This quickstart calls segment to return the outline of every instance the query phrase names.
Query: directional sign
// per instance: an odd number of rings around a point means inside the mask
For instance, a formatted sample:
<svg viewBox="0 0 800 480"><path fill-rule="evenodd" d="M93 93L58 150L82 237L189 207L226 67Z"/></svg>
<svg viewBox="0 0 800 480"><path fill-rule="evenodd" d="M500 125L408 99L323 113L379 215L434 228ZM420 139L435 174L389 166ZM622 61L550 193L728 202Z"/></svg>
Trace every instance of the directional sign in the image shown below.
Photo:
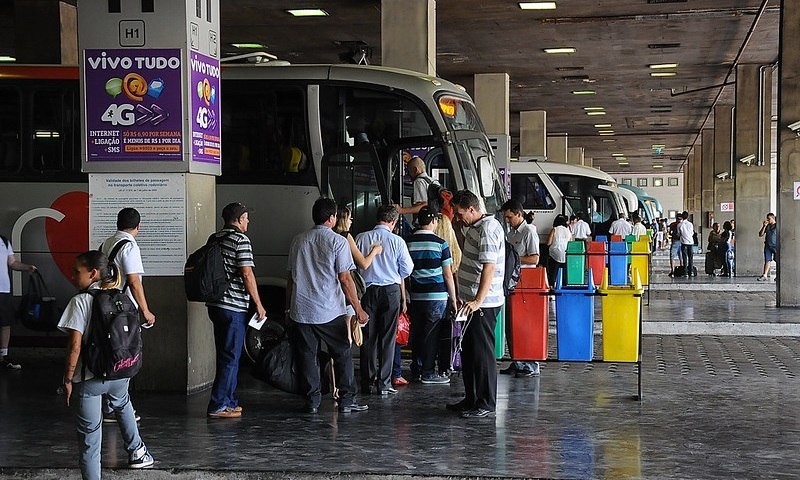
<svg viewBox="0 0 800 480"><path fill-rule="evenodd" d="M723 212L733 212L734 210L734 202L728 202L726 203L720 203L720 211Z"/></svg>

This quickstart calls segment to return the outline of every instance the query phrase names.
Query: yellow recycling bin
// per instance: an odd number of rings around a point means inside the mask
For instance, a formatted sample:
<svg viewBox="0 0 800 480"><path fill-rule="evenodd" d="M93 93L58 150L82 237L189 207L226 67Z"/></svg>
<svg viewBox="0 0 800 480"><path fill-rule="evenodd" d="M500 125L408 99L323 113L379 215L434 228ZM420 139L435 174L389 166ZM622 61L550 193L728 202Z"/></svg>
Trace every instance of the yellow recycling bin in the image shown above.
<svg viewBox="0 0 800 480"><path fill-rule="evenodd" d="M643 290L642 284L638 269L633 268L631 273L633 286L609 286L607 270L604 276L599 291L601 295L602 315L603 362L637 362L639 354L639 341L641 297Z"/></svg>
<svg viewBox="0 0 800 480"><path fill-rule="evenodd" d="M649 275L650 249L650 242L641 240L640 236L640 240L632 243L631 246L631 269L636 268L640 273L642 285L647 286L649 285Z"/></svg>

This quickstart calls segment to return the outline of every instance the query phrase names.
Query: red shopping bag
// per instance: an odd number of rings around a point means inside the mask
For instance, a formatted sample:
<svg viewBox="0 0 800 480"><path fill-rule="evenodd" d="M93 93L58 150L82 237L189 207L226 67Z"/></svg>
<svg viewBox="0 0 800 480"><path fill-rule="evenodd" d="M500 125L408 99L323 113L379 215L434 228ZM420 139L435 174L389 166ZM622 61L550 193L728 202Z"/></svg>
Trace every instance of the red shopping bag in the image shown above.
<svg viewBox="0 0 800 480"><path fill-rule="evenodd" d="M410 330L410 320L408 314L404 312L401 312L398 318L396 339L396 343L402 346L406 346L409 342Z"/></svg>

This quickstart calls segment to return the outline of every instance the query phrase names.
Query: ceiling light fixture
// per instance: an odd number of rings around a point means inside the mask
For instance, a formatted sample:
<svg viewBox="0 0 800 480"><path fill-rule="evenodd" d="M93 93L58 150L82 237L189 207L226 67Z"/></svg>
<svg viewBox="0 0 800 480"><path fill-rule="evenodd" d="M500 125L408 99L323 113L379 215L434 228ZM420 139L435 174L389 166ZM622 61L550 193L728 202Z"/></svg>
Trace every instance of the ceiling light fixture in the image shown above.
<svg viewBox="0 0 800 480"><path fill-rule="evenodd" d="M614 157L624 157L624 154L622 153L612 153L611 155Z"/></svg>
<svg viewBox="0 0 800 480"><path fill-rule="evenodd" d="M577 95L595 95L596 93L596 91L590 90L575 90L577 91L572 91L572 94Z"/></svg>
<svg viewBox="0 0 800 480"><path fill-rule="evenodd" d="M543 49L544 53L551 54L572 54L576 52L576 49L573 47L558 47L556 48L545 48Z"/></svg>
<svg viewBox="0 0 800 480"><path fill-rule="evenodd" d="M15 62L16 60L16 58L12 56L6 55L0 55L0 62Z"/></svg>
<svg viewBox="0 0 800 480"><path fill-rule="evenodd" d="M672 77L677 75L677 72L651 72L650 75L652 77Z"/></svg>
<svg viewBox="0 0 800 480"><path fill-rule="evenodd" d="M606 112L604 111L587 111L586 114L590 116L606 115Z"/></svg>
<svg viewBox="0 0 800 480"><path fill-rule="evenodd" d="M290 9L285 11L293 16L298 17L315 17L326 16L330 15L324 10L320 9L308 8L310 9Z"/></svg>
<svg viewBox="0 0 800 480"><path fill-rule="evenodd" d="M556 2L519 2L519 7L523 10L551 10L556 9Z"/></svg>
<svg viewBox="0 0 800 480"><path fill-rule="evenodd" d="M649 67L651 69L667 69L676 68L678 67L678 63L665 63L661 64L650 64Z"/></svg>
<svg viewBox="0 0 800 480"><path fill-rule="evenodd" d="M266 46L262 44L258 43L233 43L232 46L236 48L249 49L257 49L266 48Z"/></svg>
<svg viewBox="0 0 800 480"><path fill-rule="evenodd" d="M604 107L598 106L594 106L590 107L584 107L583 109L586 111L603 111L604 109Z"/></svg>
<svg viewBox="0 0 800 480"><path fill-rule="evenodd" d="M659 169L663 168L663 165L659 164L654 164L653 167L655 169Z"/></svg>
<svg viewBox="0 0 800 480"><path fill-rule="evenodd" d="M614 132L614 130L599 130L598 133L602 135L605 134L613 134Z"/></svg>
<svg viewBox="0 0 800 480"><path fill-rule="evenodd" d="M612 126L612 124L608 123L610 124L594 124L594 127L597 128L611 128Z"/></svg>
<svg viewBox="0 0 800 480"><path fill-rule="evenodd" d="M607 132L609 133L599 133L600 136L612 136L616 134L612 132Z"/></svg>

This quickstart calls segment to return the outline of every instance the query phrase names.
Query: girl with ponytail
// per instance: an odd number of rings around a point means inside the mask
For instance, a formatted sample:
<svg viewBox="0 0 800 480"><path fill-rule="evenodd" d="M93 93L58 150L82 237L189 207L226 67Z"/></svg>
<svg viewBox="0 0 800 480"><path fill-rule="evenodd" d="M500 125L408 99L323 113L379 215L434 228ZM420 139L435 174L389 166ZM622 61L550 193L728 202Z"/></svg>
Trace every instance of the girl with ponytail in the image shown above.
<svg viewBox="0 0 800 480"><path fill-rule="evenodd" d="M90 323L94 297L88 291L102 289L119 289L122 284L122 279L115 265L101 251L88 251L77 256L73 265L73 282L80 292L69 301L57 327L69 335L63 381L67 407L72 405L77 421L79 464L84 479L99 479L101 470L102 408L102 399L105 394L116 414L124 443L129 456L128 464L129 468L144 468L152 465L154 461L139 434L133 407L128 396L129 378L106 380L96 379L90 370L82 368L81 349L84 343L83 338Z"/></svg>

